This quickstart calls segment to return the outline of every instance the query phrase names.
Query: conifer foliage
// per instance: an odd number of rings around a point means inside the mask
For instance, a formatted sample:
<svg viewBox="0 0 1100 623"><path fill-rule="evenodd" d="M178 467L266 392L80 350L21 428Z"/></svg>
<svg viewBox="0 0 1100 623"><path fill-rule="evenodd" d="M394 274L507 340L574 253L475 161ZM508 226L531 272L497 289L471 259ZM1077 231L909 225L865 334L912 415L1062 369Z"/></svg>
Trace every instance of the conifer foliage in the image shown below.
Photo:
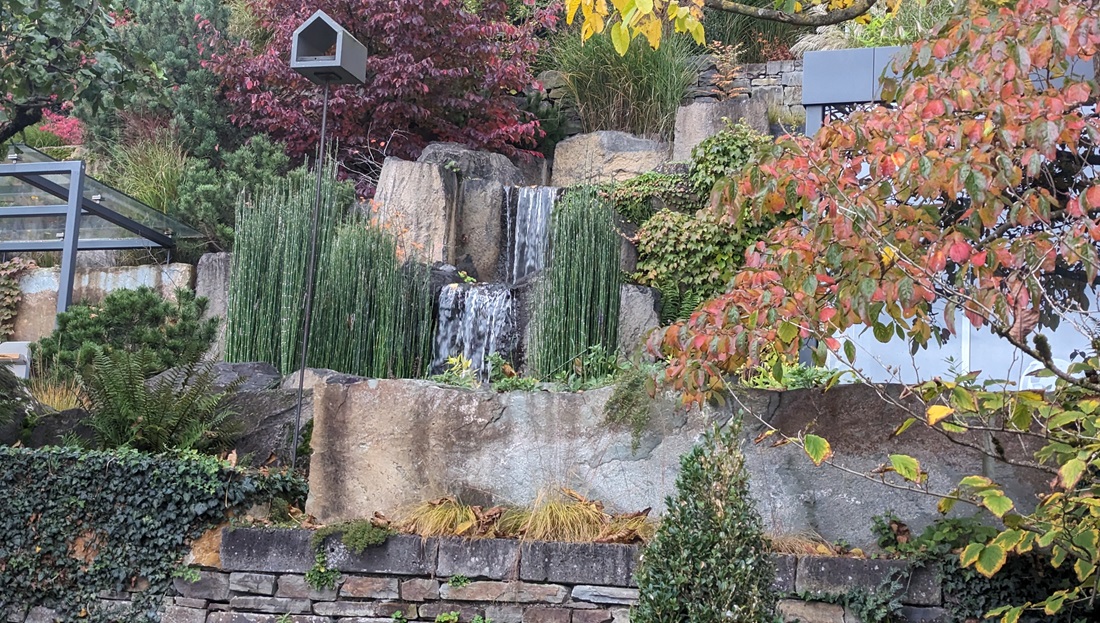
<svg viewBox="0 0 1100 623"><path fill-rule="evenodd" d="M748 474L739 445L740 421L732 421L726 429L715 428L704 435L703 442L681 459L681 472L676 484L676 495L666 500L667 511L655 537L645 549L637 578L641 600L630 616L635 623L663 623L735 621L739 623L761 623L775 621L776 596L771 587L774 580L774 567L768 554L760 517L749 494Z"/></svg>

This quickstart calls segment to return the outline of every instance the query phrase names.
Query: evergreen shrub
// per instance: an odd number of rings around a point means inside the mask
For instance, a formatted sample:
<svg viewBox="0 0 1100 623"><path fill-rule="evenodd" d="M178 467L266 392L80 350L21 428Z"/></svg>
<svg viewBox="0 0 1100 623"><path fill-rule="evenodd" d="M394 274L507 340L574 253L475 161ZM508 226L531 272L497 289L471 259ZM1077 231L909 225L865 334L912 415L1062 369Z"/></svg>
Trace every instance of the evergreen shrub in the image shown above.
<svg viewBox="0 0 1100 623"><path fill-rule="evenodd" d="M763 532L762 521L749 494L748 474L739 445L740 421L734 421L724 430L714 429L706 433L701 444L683 457L675 495L666 499L667 510L655 536L645 549L636 578L641 598L629 617L633 623L716 623L720 621L735 621L739 623L775 623L777 596L772 589L775 573Z"/></svg>

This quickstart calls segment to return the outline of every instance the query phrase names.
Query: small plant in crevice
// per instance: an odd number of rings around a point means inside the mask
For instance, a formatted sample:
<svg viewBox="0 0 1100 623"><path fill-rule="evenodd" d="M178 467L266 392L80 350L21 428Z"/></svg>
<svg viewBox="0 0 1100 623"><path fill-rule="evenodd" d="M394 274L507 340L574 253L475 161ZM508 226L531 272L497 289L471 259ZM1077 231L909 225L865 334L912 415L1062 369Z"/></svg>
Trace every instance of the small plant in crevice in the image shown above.
<svg viewBox="0 0 1100 623"><path fill-rule="evenodd" d="M447 581L447 585L453 588L461 588L470 585L470 579L466 576L461 574L457 574L450 577Z"/></svg>
<svg viewBox="0 0 1100 623"><path fill-rule="evenodd" d="M795 359L782 355L772 348L764 347L761 352L760 363L741 372L741 383L746 387L761 389L788 390L821 387L832 387L850 371L836 371L823 367L805 365Z"/></svg>
<svg viewBox="0 0 1100 623"><path fill-rule="evenodd" d="M456 611L449 611L451 612L441 613L436 616L434 620L435 623L459 623L460 619L460 613Z"/></svg>
<svg viewBox="0 0 1100 623"><path fill-rule="evenodd" d="M314 565L305 573L305 582L311 587L317 590L330 590L335 588L341 576L340 571L329 567L326 554L322 551L317 551L315 555L315 560Z"/></svg>
<svg viewBox="0 0 1100 623"><path fill-rule="evenodd" d="M452 357L448 357L446 361L447 365L442 373L430 376L429 380L443 384L471 389L477 389L480 385L477 375L477 371L473 369L471 360L460 354Z"/></svg>
<svg viewBox="0 0 1100 623"><path fill-rule="evenodd" d="M46 376L36 376L29 381L28 388L33 398L40 404L54 411L59 412L84 407L83 391L80 382L75 378L57 378L50 375Z"/></svg>
<svg viewBox="0 0 1100 623"><path fill-rule="evenodd" d="M471 623L493 623L492 619L485 617L481 615L476 615L471 619Z"/></svg>
<svg viewBox="0 0 1100 623"><path fill-rule="evenodd" d="M894 571L873 589L859 588L840 594L811 592L798 594L800 599L811 602L822 602L843 606L846 612L851 612L860 623L894 623L905 620L901 615L902 608L901 597L904 593L904 588L898 572Z"/></svg>
<svg viewBox="0 0 1100 623"><path fill-rule="evenodd" d="M405 615L403 611L399 610L392 613L391 619L393 623L408 623L409 619Z"/></svg>
<svg viewBox="0 0 1100 623"><path fill-rule="evenodd" d="M632 435L631 444L633 453L638 450L642 432L650 420L653 400L657 390L656 377L661 367L656 364L639 364L625 362L620 365L615 377L614 388L611 396L604 405L604 417L606 422L611 425L629 424Z"/></svg>

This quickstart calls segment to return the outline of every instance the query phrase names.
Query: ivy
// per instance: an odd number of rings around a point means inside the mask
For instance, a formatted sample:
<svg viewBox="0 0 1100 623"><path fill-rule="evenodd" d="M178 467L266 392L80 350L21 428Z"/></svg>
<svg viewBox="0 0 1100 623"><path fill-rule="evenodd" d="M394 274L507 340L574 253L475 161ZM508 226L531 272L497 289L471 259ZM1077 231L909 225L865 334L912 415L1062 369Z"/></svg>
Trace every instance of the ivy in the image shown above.
<svg viewBox="0 0 1100 623"><path fill-rule="evenodd" d="M22 297L18 279L26 271L36 267L35 262L24 260L18 256L10 260L0 263L0 340L7 340L13 333L17 307Z"/></svg>
<svg viewBox="0 0 1100 623"><path fill-rule="evenodd" d="M737 178L746 165L759 153L762 148L772 142L768 136L755 131L742 120L734 124L726 118L726 128L718 133L704 140L692 150L689 176L691 185L695 192L704 197L708 197L720 181Z"/></svg>
<svg viewBox="0 0 1100 623"><path fill-rule="evenodd" d="M668 209L678 212L693 212L703 206L703 198L693 188L688 175L671 173L649 172L625 181L601 185L598 190L600 196L608 200L622 219L630 223L640 226L661 209Z"/></svg>
<svg viewBox="0 0 1100 623"><path fill-rule="evenodd" d="M278 496L301 497L306 489L300 478L283 473L256 473L233 468L216 459L186 452L175 455L148 455L132 450L85 452L70 448L25 449L0 447L0 497L6 508L0 521L0 613L38 606L55 609L63 621L84 621L93 623L157 621L157 611L192 540L223 521L233 511ZM125 610L103 610L98 593L133 590L147 584L147 589L132 593L133 605Z"/></svg>

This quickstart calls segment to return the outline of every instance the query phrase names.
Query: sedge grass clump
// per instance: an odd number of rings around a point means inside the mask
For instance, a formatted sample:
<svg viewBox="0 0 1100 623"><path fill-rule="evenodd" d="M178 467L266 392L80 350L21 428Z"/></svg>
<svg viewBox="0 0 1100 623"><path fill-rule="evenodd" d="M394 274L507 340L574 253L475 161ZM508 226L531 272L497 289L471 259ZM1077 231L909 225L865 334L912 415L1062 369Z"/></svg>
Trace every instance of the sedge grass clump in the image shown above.
<svg viewBox="0 0 1100 623"><path fill-rule="evenodd" d="M530 508L514 509L505 513L500 522L502 532L526 540L572 542L593 542L600 537L611 518L604 512L602 503L589 500L571 490L563 489L559 492L540 492Z"/></svg>
<svg viewBox="0 0 1100 623"><path fill-rule="evenodd" d="M464 504L449 496L421 503L408 512L398 524L402 531L424 537L453 536L465 536L477 526L478 518L473 506Z"/></svg>
<svg viewBox="0 0 1100 623"><path fill-rule="evenodd" d="M29 382L28 388L32 396L38 403L58 412L80 408L84 406L82 386L78 379L47 376L45 377L36 377Z"/></svg>

